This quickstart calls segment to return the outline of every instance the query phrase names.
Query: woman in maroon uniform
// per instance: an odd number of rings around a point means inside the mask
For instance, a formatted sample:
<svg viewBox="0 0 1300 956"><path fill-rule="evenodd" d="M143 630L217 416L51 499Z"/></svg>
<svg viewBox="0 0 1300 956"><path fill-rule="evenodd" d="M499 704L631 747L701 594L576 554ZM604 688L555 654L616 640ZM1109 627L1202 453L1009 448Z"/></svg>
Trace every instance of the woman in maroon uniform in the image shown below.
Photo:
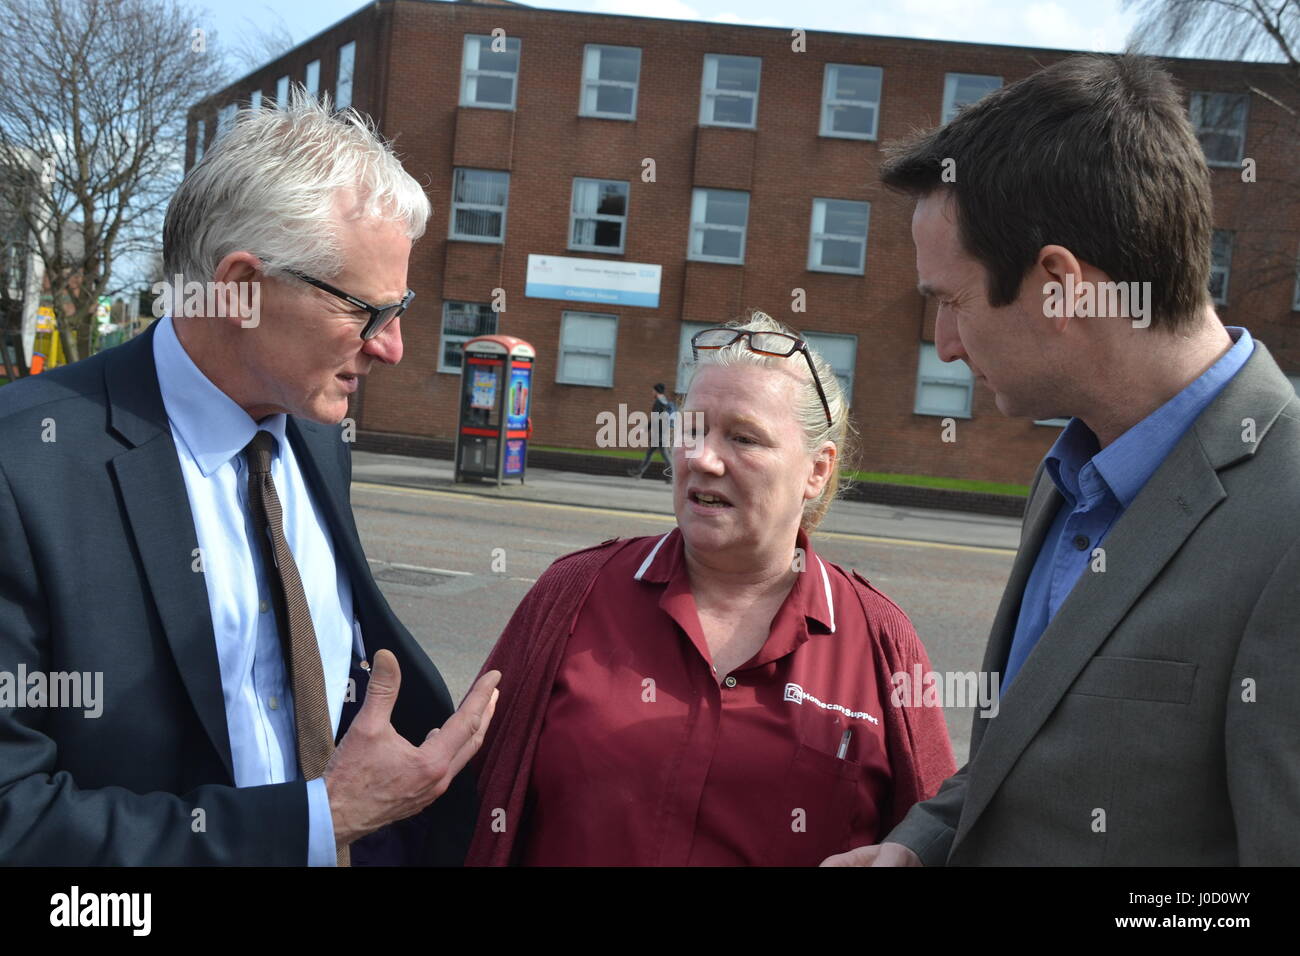
<svg viewBox="0 0 1300 956"><path fill-rule="evenodd" d="M794 333L758 311L745 322L700 332L692 339L698 364L682 408L681 444L673 449L675 529L661 536L615 540L558 559L527 594L483 668L502 671L500 704L479 758L480 818L467 863L474 865L812 865L851 847L875 842L956 769L941 709L892 706L891 675L930 665L908 617L866 580L818 557L808 539L834 498L848 425L846 403L831 368Z"/></svg>

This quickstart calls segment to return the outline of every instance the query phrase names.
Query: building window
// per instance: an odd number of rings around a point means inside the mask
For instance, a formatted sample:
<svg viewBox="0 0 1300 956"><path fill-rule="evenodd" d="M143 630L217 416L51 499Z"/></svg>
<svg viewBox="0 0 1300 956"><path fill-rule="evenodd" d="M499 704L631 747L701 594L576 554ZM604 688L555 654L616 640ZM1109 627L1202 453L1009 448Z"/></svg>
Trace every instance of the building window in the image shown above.
<svg viewBox="0 0 1300 956"><path fill-rule="evenodd" d="M520 46L520 39L506 37L499 41L490 36L466 35L464 41L462 84L460 105L464 106L509 109L515 109ZM498 49L492 49L495 41Z"/></svg>
<svg viewBox="0 0 1300 956"><path fill-rule="evenodd" d="M707 54L704 59L700 120L700 124L755 128L761 59L754 57Z"/></svg>
<svg viewBox="0 0 1300 956"><path fill-rule="evenodd" d="M836 64L827 64L825 68L820 132L821 136L872 140L876 139L883 70L877 67Z"/></svg>
<svg viewBox="0 0 1300 956"><path fill-rule="evenodd" d="M1210 92L1192 92L1189 101L1189 115L1208 164L1214 166L1240 166L1243 157L1248 103L1248 95Z"/></svg>
<svg viewBox="0 0 1300 956"><path fill-rule="evenodd" d="M276 91L276 107L282 109L287 108L289 99L290 83L290 76L282 76L277 80Z"/></svg>
<svg viewBox="0 0 1300 956"><path fill-rule="evenodd" d="M206 142L206 123L204 119L196 119L196 126L195 153L195 162L201 160L205 152Z"/></svg>
<svg viewBox="0 0 1300 956"><path fill-rule="evenodd" d="M1003 86L1001 76L948 73L945 78L945 83L942 116L942 123L947 123L955 117L961 108L974 103L990 92Z"/></svg>
<svg viewBox="0 0 1300 956"><path fill-rule="evenodd" d="M1296 275L1292 306L1292 311L1300 311L1300 256L1297 257Z"/></svg>
<svg viewBox="0 0 1300 956"><path fill-rule="evenodd" d="M238 107L236 103L224 104L218 111L217 116L217 126L216 135L219 136L226 132L233 124Z"/></svg>
<svg viewBox="0 0 1300 956"><path fill-rule="evenodd" d="M1212 237L1212 249L1209 288L1213 302L1222 306L1227 304L1234 235L1231 231L1215 230Z"/></svg>
<svg viewBox="0 0 1300 956"><path fill-rule="evenodd" d="M689 259L738 264L743 263L749 199L749 193L742 191L696 188L693 193L691 231L689 247Z"/></svg>
<svg viewBox="0 0 1300 956"><path fill-rule="evenodd" d="M857 336L850 334L839 334L805 331L801 334L808 345L820 354L833 369L847 403L851 406L857 347Z"/></svg>
<svg viewBox="0 0 1300 956"><path fill-rule="evenodd" d="M575 178L573 184L569 249L614 253L623 253L628 201L629 184L625 182Z"/></svg>
<svg viewBox="0 0 1300 956"><path fill-rule="evenodd" d="M677 394L683 396L687 393L695 369L694 360L691 344L691 338L697 333L707 328L715 327L724 323L718 322L712 323L689 321L683 321L680 328L679 343L679 351L675 389Z"/></svg>
<svg viewBox="0 0 1300 956"><path fill-rule="evenodd" d="M562 317L559 358L556 381L561 384L612 387L617 327L617 317L612 315L565 311Z"/></svg>
<svg viewBox="0 0 1300 956"><path fill-rule="evenodd" d="M585 48L580 114L586 116L630 120L635 119L641 56L640 48L594 45L589 44Z"/></svg>
<svg viewBox="0 0 1300 956"><path fill-rule="evenodd" d="M916 414L961 418L970 418L973 387L973 377L968 366L959 360L948 363L940 361L935 344L922 342L920 346L916 396L914 410Z"/></svg>
<svg viewBox="0 0 1300 956"><path fill-rule="evenodd" d="M444 305L438 371L459 374L463 366L463 344L477 336L497 333L497 313L487 304L447 301Z"/></svg>
<svg viewBox="0 0 1300 956"><path fill-rule="evenodd" d="M255 110L261 108L263 95L261 89L251 92L249 99L249 107Z"/></svg>
<svg viewBox="0 0 1300 956"><path fill-rule="evenodd" d="M305 74L305 88L307 92L313 99L317 98L319 94L320 76L320 59L311 61L307 64Z"/></svg>
<svg viewBox="0 0 1300 956"><path fill-rule="evenodd" d="M352 96L355 61L355 41L351 41L339 47L338 56L338 69L336 85L335 102L336 108L340 110L349 108L352 104Z"/></svg>
<svg viewBox="0 0 1300 956"><path fill-rule="evenodd" d="M450 239L500 243L504 241L509 183L509 174L505 172L457 168L454 174Z"/></svg>
<svg viewBox="0 0 1300 956"><path fill-rule="evenodd" d="M809 270L857 274L864 274L870 204L865 202L815 198L813 204L808 265Z"/></svg>

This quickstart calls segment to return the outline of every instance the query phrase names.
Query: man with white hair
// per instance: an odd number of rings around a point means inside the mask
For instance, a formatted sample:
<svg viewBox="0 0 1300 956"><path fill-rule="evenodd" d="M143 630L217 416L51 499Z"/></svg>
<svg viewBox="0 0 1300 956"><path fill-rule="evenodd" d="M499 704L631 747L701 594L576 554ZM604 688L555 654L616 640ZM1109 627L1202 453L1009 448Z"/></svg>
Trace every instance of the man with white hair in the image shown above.
<svg viewBox="0 0 1300 956"><path fill-rule="evenodd" d="M414 295L406 288L408 256L431 211L425 194L366 122L297 93L284 110L246 110L179 187L165 217L164 252L172 312L128 344L0 390L0 820L0 862L11 864L460 864L476 817L473 781L459 771L478 749L495 706L497 674L484 674L457 711L437 670L390 609L370 574L349 505L350 447L339 427L361 375L402 358L399 317ZM92 708L46 692L54 684L101 689Z"/></svg>

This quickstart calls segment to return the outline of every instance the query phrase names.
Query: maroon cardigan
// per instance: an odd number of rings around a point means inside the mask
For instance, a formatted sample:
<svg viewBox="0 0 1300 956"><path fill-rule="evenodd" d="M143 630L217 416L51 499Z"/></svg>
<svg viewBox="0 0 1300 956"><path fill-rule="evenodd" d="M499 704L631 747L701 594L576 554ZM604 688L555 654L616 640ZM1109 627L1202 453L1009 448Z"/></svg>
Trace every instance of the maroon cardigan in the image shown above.
<svg viewBox="0 0 1300 956"><path fill-rule="evenodd" d="M608 558L639 539L613 539L557 559L523 599L481 670L501 670L499 703L476 763L480 804L478 822L465 865L507 865L517 861L519 825L523 818L532 765L555 678L570 634L591 588ZM931 797L956 768L941 707L883 707L893 790L889 808L882 808L883 834L900 821L914 803ZM890 698L892 674L911 673L915 664L928 673L928 658L906 614L861 577L827 561L827 569L847 577L858 595L871 637L876 677L883 702Z"/></svg>

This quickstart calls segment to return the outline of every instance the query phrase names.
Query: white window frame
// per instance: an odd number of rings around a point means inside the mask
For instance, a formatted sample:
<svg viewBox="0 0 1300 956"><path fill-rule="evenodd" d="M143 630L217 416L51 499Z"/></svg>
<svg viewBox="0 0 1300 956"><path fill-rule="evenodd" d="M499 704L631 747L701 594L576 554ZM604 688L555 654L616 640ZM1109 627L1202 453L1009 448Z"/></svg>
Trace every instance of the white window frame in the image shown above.
<svg viewBox="0 0 1300 956"><path fill-rule="evenodd" d="M1236 158L1230 160L1212 159L1207 155L1205 157L1207 165L1213 167L1240 168L1245 152L1245 143L1250 107L1250 94L1210 91L1193 91L1189 97L1189 116L1199 143L1201 133L1207 132L1232 135L1237 139L1238 147ZM1203 125L1202 120L1204 110L1203 103L1210 98L1227 98L1244 100L1240 129L1212 127Z"/></svg>
<svg viewBox="0 0 1300 956"><path fill-rule="evenodd" d="M883 68L859 64L827 63L825 66L821 109L820 136L834 138L842 138L872 141L877 139L879 120L880 104L883 97ZM875 101L837 98L833 96L834 84L832 80L833 71L842 70L874 71L877 79L877 96ZM872 111L871 129L867 132L838 131L833 128L832 117L836 108L845 106L858 107L870 107Z"/></svg>
<svg viewBox="0 0 1300 956"><path fill-rule="evenodd" d="M618 336L618 316L613 314L590 312L582 310L564 310L562 314L562 319L558 347L558 356L556 370L556 383L561 384L594 387L612 388L614 383L614 374ZM565 334L570 318L578 316L612 320L613 332L611 343L608 349L582 348L565 348ZM609 359L609 380L604 382L584 381L566 377L566 355L578 353L608 355Z"/></svg>
<svg viewBox="0 0 1300 956"><path fill-rule="evenodd" d="M833 368L845 398L846 407L852 407L853 384L856 372L856 358L858 346L858 338L856 334L821 332L815 330L803 329L801 333L806 342ZM852 363L846 368L840 367L831 361L831 356L823 346L834 340L844 340L852 342Z"/></svg>
<svg viewBox="0 0 1300 956"><path fill-rule="evenodd" d="M989 93L1003 85L1003 78L999 76L986 74L972 74L957 72L945 73L945 81L941 125L950 122L955 116L958 111L959 107L953 105L959 80L963 78L988 79L994 79L998 81L998 85L988 91Z"/></svg>
<svg viewBox="0 0 1300 956"><path fill-rule="evenodd" d="M304 86L308 94L314 99L319 97L320 85L321 61L316 59L311 61L306 65L305 72Z"/></svg>
<svg viewBox="0 0 1300 956"><path fill-rule="evenodd" d="M219 108L217 114L217 123L216 134L218 137L225 133L233 124L238 107L237 103L228 103Z"/></svg>
<svg viewBox="0 0 1300 956"><path fill-rule="evenodd" d="M462 344L481 334L496 334L499 327L500 313L491 309L489 304L468 302L461 300L444 300L440 328L438 355L438 372L443 373L461 375L463 370L463 361L461 366L450 366L445 364L446 348L448 342L458 342ZM447 319L452 306L474 306L487 309L494 317L492 332L471 334L447 331Z"/></svg>
<svg viewBox="0 0 1300 956"><path fill-rule="evenodd" d="M344 110L352 106L355 71L355 60L356 42L353 40L341 45L338 49L338 68L336 78L335 101L335 109Z"/></svg>
<svg viewBox="0 0 1300 956"><path fill-rule="evenodd" d="M922 342L918 351L917 372L917 383L914 402L914 414L932 416L970 419L973 402L974 380L968 365L959 360L933 366L933 370L927 373L923 371L924 361L926 353L931 351L938 363L937 347L934 343ZM959 386L966 388L966 401L964 411L960 412L939 409L935 406L926 406L921 402L925 385L934 385L950 387Z"/></svg>
<svg viewBox="0 0 1300 956"><path fill-rule="evenodd" d="M706 187L695 187L692 194L690 234L688 238L688 259L729 264L744 265L750 196L749 191L717 189ZM706 220L698 219L698 215L707 214L708 198L709 193L727 193L746 196L745 224L739 227L726 224L710 224ZM716 230L740 233L740 246L738 258L718 257L695 252L696 236L707 230ZM703 248L702 238L699 246Z"/></svg>
<svg viewBox="0 0 1300 956"><path fill-rule="evenodd" d="M263 94L261 89L253 90L249 97L249 108L256 110L262 107Z"/></svg>
<svg viewBox="0 0 1300 956"><path fill-rule="evenodd" d="M702 330L719 326L725 323L682 320L680 324L679 335L679 350L675 390L678 395L684 396L688 391L694 373L693 356L690 341L692 336Z"/></svg>
<svg viewBox="0 0 1300 956"><path fill-rule="evenodd" d="M1295 285L1293 293L1292 308L1293 311L1300 311L1300 255L1298 255L1296 268Z"/></svg>
<svg viewBox="0 0 1300 956"><path fill-rule="evenodd" d="M506 232L509 202L510 175L508 171L492 170L469 167L454 167L452 179L452 192L448 238L454 240L498 244L504 244ZM484 203L461 202L456 199L457 178L460 173L485 173L505 176L505 203L500 206ZM459 209L499 211L501 215L501 235L497 237L483 237L457 234L456 229L456 214Z"/></svg>
<svg viewBox="0 0 1300 956"><path fill-rule="evenodd" d="M280 109L287 108L290 92L290 87L291 81L290 76L285 75L278 78L276 88L276 107Z"/></svg>
<svg viewBox="0 0 1300 956"><path fill-rule="evenodd" d="M206 121L202 118L196 119L196 138L195 161L196 163L201 160L205 152L206 126Z"/></svg>
<svg viewBox="0 0 1300 956"><path fill-rule="evenodd" d="M1212 236L1210 269L1211 279L1217 273L1222 273L1223 278L1221 297L1212 297L1213 304L1226 306L1228 303L1232 262L1235 243L1235 233L1229 230L1214 230ZM1214 260L1214 248L1213 235L1228 235L1226 262L1221 264L1216 264Z"/></svg>
<svg viewBox="0 0 1300 956"><path fill-rule="evenodd" d="M762 59L759 57L705 53L702 77L699 122L701 126L715 126L732 128L755 129L757 125L758 100L761 84L761 73ZM720 90L716 86L716 77L719 63L724 60L750 61L756 66L755 89L751 91ZM748 124L715 120L713 116L717 99L722 97L735 98L747 98L751 100L751 120ZM710 73L714 77L710 86Z"/></svg>
<svg viewBox="0 0 1300 956"><path fill-rule="evenodd" d="M865 270L867 244L870 231L870 202L822 197L814 197L811 214L807 266L810 271L844 274L863 275ZM815 231L818 218L818 204L835 203L848 203L866 207L866 230L861 237L843 234L834 234ZM817 261L816 256L817 241L832 240L850 242L860 242L861 249L858 268L824 265Z"/></svg>
<svg viewBox="0 0 1300 956"><path fill-rule="evenodd" d="M630 183L625 181L598 179L587 177L574 177L571 196L568 242L567 249L610 254L624 254L630 206ZM595 212L579 214L576 208L576 201L578 197L578 187L580 183L595 183L598 187L605 184L617 185L624 187L624 214L620 216ZM575 226L578 219L621 223L618 247L579 244L574 241Z"/></svg>
<svg viewBox="0 0 1300 956"><path fill-rule="evenodd" d="M514 72L495 70L487 70L470 67L471 49L476 47L480 52L485 44L490 48L493 38L487 35L465 34L463 44L460 99L458 104L463 107L512 110L516 108L519 72L521 61L521 40L517 37L505 37L506 52L514 52L516 59L516 68ZM470 79L480 77L510 78L511 95L509 104L500 103L480 102L469 98Z"/></svg>
<svg viewBox="0 0 1300 956"><path fill-rule="evenodd" d="M604 44L587 44L584 48L583 70L580 94L579 115L598 118L631 121L636 119L639 94L639 82L641 62L641 48ZM637 79L633 82L601 79L599 75L600 52L606 49L635 52ZM598 94L601 87L631 88L632 94L631 111L627 114L597 110L594 106L589 110L586 105L590 93L592 104L598 102Z"/></svg>

